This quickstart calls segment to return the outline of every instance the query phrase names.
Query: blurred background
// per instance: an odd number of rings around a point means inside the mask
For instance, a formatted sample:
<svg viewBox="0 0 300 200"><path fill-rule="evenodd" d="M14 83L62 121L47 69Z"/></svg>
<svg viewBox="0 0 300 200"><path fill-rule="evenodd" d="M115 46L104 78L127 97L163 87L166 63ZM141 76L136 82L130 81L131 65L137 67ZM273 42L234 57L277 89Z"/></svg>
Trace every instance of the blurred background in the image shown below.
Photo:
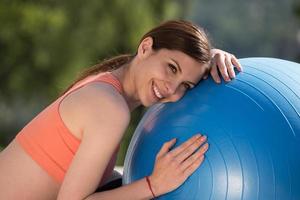
<svg viewBox="0 0 300 200"><path fill-rule="evenodd" d="M246 1L234 0L223 1L219 0L91 0L87 1L79 0L26 0L0 0L0 149L4 148L27 123L37 114L54 100L77 76L80 71L106 58L123 53L134 53L141 36L151 28L168 19L184 19L192 21L203 27L208 33L214 47L228 51L240 58L245 57L273 57L300 62L300 0L250 0ZM124 157L132 134L145 108L138 108L133 114L131 123L122 142L117 164L122 165L124 161Z"/></svg>

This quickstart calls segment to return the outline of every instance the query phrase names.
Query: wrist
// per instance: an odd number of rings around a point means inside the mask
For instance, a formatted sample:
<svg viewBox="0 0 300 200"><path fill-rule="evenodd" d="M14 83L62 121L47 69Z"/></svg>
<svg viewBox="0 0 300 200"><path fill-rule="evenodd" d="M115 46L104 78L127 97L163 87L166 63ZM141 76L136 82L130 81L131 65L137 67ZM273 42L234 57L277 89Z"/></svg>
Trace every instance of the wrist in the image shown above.
<svg viewBox="0 0 300 200"><path fill-rule="evenodd" d="M148 187L148 188L150 191L153 199L154 199L159 196L158 188L157 185L152 176L146 176L146 180Z"/></svg>

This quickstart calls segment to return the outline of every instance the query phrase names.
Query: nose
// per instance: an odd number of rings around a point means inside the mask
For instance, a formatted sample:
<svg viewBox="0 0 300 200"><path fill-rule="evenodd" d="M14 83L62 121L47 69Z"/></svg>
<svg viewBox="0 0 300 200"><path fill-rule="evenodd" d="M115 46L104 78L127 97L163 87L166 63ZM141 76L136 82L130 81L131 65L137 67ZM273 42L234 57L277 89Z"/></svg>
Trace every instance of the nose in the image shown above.
<svg viewBox="0 0 300 200"><path fill-rule="evenodd" d="M178 86L178 83L171 81L166 81L165 83L166 91L168 95L172 95L175 94L176 91Z"/></svg>

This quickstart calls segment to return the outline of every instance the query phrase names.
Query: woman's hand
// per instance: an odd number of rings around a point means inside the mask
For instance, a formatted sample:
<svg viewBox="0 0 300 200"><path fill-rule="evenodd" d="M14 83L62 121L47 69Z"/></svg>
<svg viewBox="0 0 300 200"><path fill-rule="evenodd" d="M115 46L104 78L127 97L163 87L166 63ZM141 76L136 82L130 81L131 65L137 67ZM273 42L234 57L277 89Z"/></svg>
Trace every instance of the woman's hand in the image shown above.
<svg viewBox="0 0 300 200"><path fill-rule="evenodd" d="M219 49L212 49L211 52L212 57L210 74L216 83L220 83L221 82L219 74L220 73L224 80L228 82L229 81L235 77L234 67L236 67L238 71L242 71L242 67L238 60L234 55ZM205 80L208 77L204 77Z"/></svg>
<svg viewBox="0 0 300 200"><path fill-rule="evenodd" d="M171 191L175 189L181 185L202 163L204 158L204 154L208 148L208 143L205 143L206 140L206 136L202 136L199 134L197 134L179 146L174 149L170 151L170 148L176 143L176 139L172 139L172 140L165 143L157 154L154 169L152 174L149 178L155 195L158 196Z"/></svg>

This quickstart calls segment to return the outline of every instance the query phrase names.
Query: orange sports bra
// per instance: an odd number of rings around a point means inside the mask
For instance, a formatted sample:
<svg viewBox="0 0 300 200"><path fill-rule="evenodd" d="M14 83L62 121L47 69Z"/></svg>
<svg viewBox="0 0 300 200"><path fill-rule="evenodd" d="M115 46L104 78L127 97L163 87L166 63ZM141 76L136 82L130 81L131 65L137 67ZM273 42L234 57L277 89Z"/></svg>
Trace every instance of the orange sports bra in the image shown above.
<svg viewBox="0 0 300 200"><path fill-rule="evenodd" d="M60 115L59 110L60 104L65 97L74 91L92 82L98 81L107 83L111 85L121 94L123 93L121 84L118 79L109 72L106 72L90 76L77 83L63 95L41 112L20 131L16 137L16 140L29 155L35 161L52 177L59 183L62 183L66 172L79 146L81 141L73 135L65 125ZM109 177L114 167L118 148L117 148L106 169L100 184L105 182Z"/></svg>

